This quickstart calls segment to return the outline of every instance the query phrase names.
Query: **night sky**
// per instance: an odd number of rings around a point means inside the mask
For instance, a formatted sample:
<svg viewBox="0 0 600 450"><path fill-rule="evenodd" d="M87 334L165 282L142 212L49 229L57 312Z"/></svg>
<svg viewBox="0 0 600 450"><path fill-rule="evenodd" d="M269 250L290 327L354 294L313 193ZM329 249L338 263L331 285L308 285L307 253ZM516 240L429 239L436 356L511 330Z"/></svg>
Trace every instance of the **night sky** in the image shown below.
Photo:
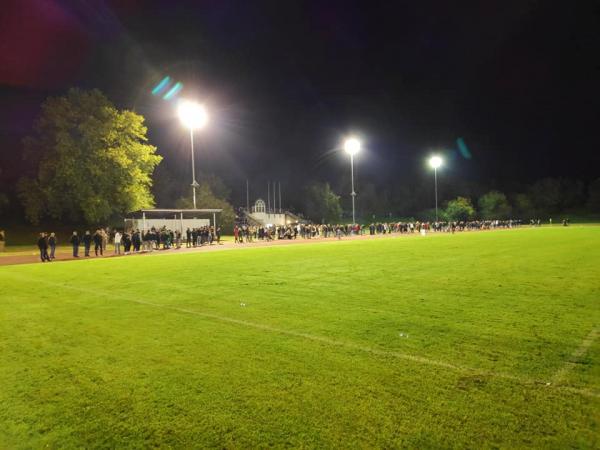
<svg viewBox="0 0 600 450"><path fill-rule="evenodd" d="M366 150L357 157L357 183L371 182L380 187L414 183L431 175L423 162L434 151L445 155L448 161L442 175L448 180L470 180L503 188L549 176L567 176L587 180L598 177L600 162L600 13L599 2L505 1L442 2L262 1L118 1L4 0L0 18L0 187L10 186L23 171L20 140L28 133L45 97L65 93L69 87L100 88L117 106L136 110L147 118L150 140L165 158L157 175L187 180L189 176L189 136L176 117L175 103L150 94L153 87L166 75L185 85L179 96L205 102L212 120L198 136L197 168L218 174L233 190L233 203L244 203L245 178L249 178L253 197L265 194L267 180L281 180L285 192L293 191L308 179L330 181L337 191L347 184L349 168L347 157L339 149L341 139L350 132L361 136ZM471 158L458 152L456 141L460 137L466 142Z"/></svg>

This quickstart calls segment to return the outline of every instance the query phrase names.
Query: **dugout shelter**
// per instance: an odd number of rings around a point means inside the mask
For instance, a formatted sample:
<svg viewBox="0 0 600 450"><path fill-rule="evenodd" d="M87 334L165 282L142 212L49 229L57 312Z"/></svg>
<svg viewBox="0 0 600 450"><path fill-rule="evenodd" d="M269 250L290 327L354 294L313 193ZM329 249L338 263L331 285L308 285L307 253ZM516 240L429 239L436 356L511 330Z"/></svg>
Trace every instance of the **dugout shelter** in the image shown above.
<svg viewBox="0 0 600 450"><path fill-rule="evenodd" d="M183 235L188 228L192 229L207 226L217 226L217 214L221 213L223 209L142 209L128 214L124 221L126 230L134 230L138 229L144 232L152 229L153 227L158 230L164 227L174 231L179 230Z"/></svg>

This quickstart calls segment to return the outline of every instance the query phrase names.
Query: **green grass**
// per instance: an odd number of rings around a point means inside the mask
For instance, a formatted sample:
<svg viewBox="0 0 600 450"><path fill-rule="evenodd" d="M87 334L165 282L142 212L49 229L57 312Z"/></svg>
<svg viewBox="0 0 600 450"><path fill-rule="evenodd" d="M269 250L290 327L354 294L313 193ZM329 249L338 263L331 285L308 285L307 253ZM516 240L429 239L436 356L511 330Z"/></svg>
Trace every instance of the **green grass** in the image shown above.
<svg viewBox="0 0 600 450"><path fill-rule="evenodd" d="M0 448L77 447L284 447L350 448L357 447L471 448L494 447L599 448L600 438L600 227L548 228L325 243L202 253L174 254L0 267Z"/></svg>

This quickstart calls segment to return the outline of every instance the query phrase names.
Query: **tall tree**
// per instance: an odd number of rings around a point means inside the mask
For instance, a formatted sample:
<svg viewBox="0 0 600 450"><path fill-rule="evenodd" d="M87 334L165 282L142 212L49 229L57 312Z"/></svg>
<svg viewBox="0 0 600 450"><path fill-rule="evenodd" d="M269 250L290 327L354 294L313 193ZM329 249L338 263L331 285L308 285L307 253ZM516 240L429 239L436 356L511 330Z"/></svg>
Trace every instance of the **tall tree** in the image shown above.
<svg viewBox="0 0 600 450"><path fill-rule="evenodd" d="M445 212L447 216L450 220L459 221L466 221L473 218L475 214L475 210L472 204L470 199L463 197L457 197L456 199L449 201Z"/></svg>
<svg viewBox="0 0 600 450"><path fill-rule="evenodd" d="M314 221L322 223L336 223L340 221L342 210L340 203L340 197L333 192L328 183L311 182L305 189L305 212L308 217Z"/></svg>
<svg viewBox="0 0 600 450"><path fill-rule="evenodd" d="M83 220L89 223L104 221L112 216L154 205L150 190L152 183L151 175L162 158L156 154L156 147L148 144L143 117L131 111L119 110L98 90L84 91L72 88L65 96L48 98L42 106L42 113L34 127L34 133L24 140L25 156L35 166L35 176L22 178L18 184L18 192L28 219L35 223L42 217L47 215L58 219L67 218L73 221Z"/></svg>
<svg viewBox="0 0 600 450"><path fill-rule="evenodd" d="M583 206L585 198L584 193L584 185L582 181L563 178L545 178L538 181L531 186L529 193L534 205L537 214L544 214L556 212L560 212L577 207Z"/></svg>
<svg viewBox="0 0 600 450"><path fill-rule="evenodd" d="M502 192L496 191L490 191L479 198L478 203L480 214L483 219L507 219L510 217L512 209L506 197Z"/></svg>
<svg viewBox="0 0 600 450"><path fill-rule="evenodd" d="M518 218L523 219L531 218L534 214L534 209L533 204L529 195L525 193L518 193L514 198L513 205L514 203L514 211Z"/></svg>

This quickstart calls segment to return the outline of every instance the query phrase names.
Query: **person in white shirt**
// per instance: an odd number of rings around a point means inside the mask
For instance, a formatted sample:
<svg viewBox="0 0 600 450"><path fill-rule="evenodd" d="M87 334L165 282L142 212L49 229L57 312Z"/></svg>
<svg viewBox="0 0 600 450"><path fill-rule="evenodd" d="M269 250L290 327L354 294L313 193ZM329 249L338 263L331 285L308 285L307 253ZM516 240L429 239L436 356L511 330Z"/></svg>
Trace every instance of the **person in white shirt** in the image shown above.
<svg viewBox="0 0 600 450"><path fill-rule="evenodd" d="M116 231L114 237L114 253L120 255L121 253L121 242L122 236L120 232L118 231Z"/></svg>

